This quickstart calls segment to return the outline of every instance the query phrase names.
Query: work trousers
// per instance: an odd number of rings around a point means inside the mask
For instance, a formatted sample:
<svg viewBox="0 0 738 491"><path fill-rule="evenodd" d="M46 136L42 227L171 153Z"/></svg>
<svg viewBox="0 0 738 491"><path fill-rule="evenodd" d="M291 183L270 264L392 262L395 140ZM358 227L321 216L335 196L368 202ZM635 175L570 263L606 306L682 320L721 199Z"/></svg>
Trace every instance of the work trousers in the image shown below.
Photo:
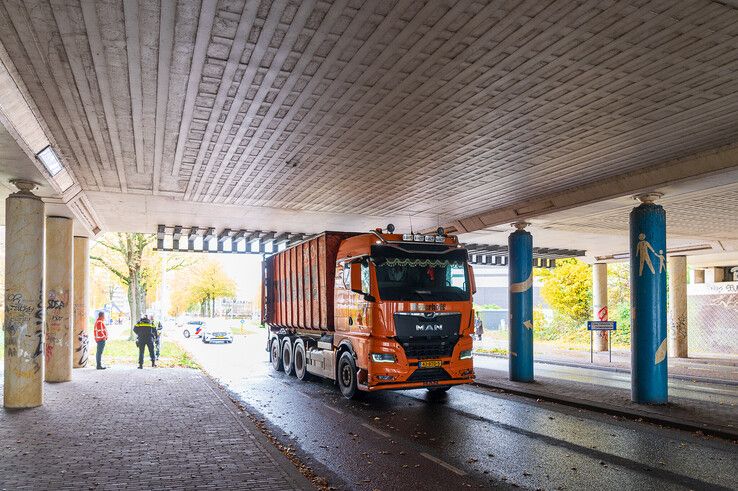
<svg viewBox="0 0 738 491"><path fill-rule="evenodd" d="M102 341L97 341L96 356L96 367L101 369L102 365L101 358L102 360L102 355L106 342L105 340L100 340Z"/></svg>
<svg viewBox="0 0 738 491"><path fill-rule="evenodd" d="M152 364L156 361L155 352L154 340L151 336L147 338L141 338L139 342L139 366L143 366L145 348L148 347L150 357Z"/></svg>

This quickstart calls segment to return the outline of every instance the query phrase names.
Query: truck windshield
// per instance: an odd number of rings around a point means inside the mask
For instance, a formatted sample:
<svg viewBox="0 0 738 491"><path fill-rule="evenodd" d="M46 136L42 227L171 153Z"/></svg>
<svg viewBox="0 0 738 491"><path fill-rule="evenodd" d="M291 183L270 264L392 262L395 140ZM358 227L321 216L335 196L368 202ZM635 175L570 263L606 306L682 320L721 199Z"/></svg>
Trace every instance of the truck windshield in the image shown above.
<svg viewBox="0 0 738 491"><path fill-rule="evenodd" d="M442 254L430 254L426 252L407 252L383 246L373 246L372 258L376 266L376 273L380 298L384 300L403 301L464 301L470 299L466 263L466 250L455 250Z"/></svg>

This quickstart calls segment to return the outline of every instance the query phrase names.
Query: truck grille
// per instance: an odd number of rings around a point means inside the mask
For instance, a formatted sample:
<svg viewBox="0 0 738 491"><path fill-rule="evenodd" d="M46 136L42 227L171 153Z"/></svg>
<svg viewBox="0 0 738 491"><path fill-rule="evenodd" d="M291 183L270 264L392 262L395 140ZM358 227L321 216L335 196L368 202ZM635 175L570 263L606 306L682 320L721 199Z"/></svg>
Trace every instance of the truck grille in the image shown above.
<svg viewBox="0 0 738 491"><path fill-rule="evenodd" d="M434 368L418 369L410 375L406 382L419 382L438 381L442 381L451 379L450 375L442 368Z"/></svg>
<svg viewBox="0 0 738 491"><path fill-rule="evenodd" d="M417 359L446 357L451 356L459 337L461 314L457 312L426 312L399 312L394 314L395 338L403 347L408 358Z"/></svg>
<svg viewBox="0 0 738 491"><path fill-rule="evenodd" d="M452 355L457 338L444 338L436 340L425 340L413 339L401 343L405 352L407 358L419 359L432 358L447 357Z"/></svg>

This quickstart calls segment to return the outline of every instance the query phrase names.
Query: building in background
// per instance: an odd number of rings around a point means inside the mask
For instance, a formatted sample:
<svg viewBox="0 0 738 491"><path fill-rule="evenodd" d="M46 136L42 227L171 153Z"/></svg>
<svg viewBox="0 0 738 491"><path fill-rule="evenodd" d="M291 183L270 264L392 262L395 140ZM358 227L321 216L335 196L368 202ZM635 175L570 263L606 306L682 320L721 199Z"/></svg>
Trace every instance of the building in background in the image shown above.
<svg viewBox="0 0 738 491"><path fill-rule="evenodd" d="M476 292L474 296L474 302L484 327L485 331L507 330L509 293L508 270L507 266L487 266L473 265L476 287ZM533 288L533 302L534 308L541 308L544 315L548 317L552 316L552 310L540 295L541 285L540 279L534 277Z"/></svg>

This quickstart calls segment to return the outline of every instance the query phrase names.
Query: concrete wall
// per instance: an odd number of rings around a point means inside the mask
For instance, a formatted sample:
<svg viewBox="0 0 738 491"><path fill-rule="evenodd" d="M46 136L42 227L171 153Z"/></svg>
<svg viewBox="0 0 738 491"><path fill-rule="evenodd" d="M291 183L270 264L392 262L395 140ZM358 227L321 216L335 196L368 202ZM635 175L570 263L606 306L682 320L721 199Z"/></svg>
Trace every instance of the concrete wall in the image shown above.
<svg viewBox="0 0 738 491"><path fill-rule="evenodd" d="M722 282L718 283L688 284L688 339L690 356L710 355L738 357L738 282Z"/></svg>

